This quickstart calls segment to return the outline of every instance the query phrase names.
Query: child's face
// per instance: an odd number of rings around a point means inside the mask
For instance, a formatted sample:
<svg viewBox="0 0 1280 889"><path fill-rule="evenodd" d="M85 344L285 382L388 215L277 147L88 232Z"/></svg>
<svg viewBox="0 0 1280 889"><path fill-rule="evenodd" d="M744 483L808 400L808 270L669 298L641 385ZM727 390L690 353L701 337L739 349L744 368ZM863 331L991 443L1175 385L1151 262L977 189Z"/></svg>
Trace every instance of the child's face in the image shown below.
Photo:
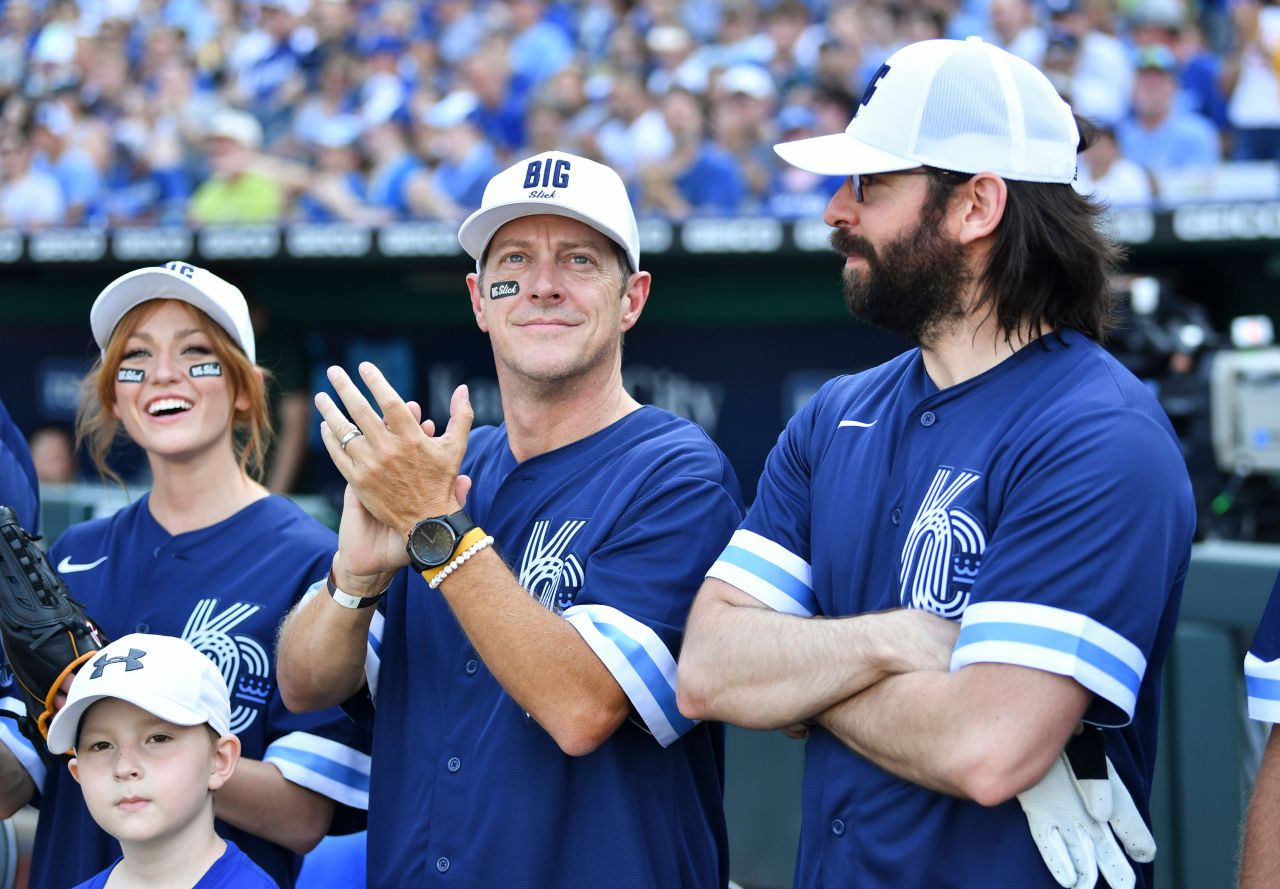
<svg viewBox="0 0 1280 889"><path fill-rule="evenodd" d="M84 714L76 755L69 765L72 774L80 784L90 813L100 826L123 843L149 843L174 837L204 818L212 829L210 792L223 785L234 769L235 758L223 749L229 737L215 743L205 724L187 727L171 724L132 704L111 698L95 702Z"/></svg>

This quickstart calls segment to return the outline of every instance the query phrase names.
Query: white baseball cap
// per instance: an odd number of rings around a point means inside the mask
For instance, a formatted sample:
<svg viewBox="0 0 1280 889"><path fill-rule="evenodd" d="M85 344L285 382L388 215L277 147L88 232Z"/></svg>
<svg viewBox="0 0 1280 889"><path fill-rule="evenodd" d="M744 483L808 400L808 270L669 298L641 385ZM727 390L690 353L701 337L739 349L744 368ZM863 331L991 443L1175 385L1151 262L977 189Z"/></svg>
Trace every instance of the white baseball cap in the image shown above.
<svg viewBox="0 0 1280 889"><path fill-rule="evenodd" d="M633 271L639 270L640 247L637 223L624 182L613 169L589 159L558 151L550 151L518 162L493 177L486 187L480 208L463 222L458 235L461 246L477 261L477 271L489 242L500 227L515 219L533 215L548 214L577 219L609 237L624 249Z"/></svg>
<svg viewBox="0 0 1280 889"><path fill-rule="evenodd" d="M976 37L963 40L929 40L911 44L894 53L874 76L845 132L778 144L774 149L787 163L818 174L843 176L902 170L922 166L967 173L991 171L1007 179L1067 184L1075 179L1079 133L1070 107L1059 95L1047 77L1032 64Z"/></svg>
<svg viewBox="0 0 1280 889"><path fill-rule="evenodd" d="M199 652L187 641L178 637L135 633L117 639L85 662L74 678L66 703L53 718L48 732L48 748L56 754L71 751L75 744L82 715L92 704L105 698L119 699L132 704L165 721L182 726L208 724L220 735L230 733L230 704L228 687L221 672L209 657Z"/></svg>
<svg viewBox="0 0 1280 889"><path fill-rule="evenodd" d="M90 323L97 344L104 351L117 324L128 311L143 302L159 299L176 299L187 303L203 312L225 330L242 349L251 362L256 362L255 338L246 301L239 289L208 271L177 260L161 266L135 270L118 278L101 291L91 308Z"/></svg>

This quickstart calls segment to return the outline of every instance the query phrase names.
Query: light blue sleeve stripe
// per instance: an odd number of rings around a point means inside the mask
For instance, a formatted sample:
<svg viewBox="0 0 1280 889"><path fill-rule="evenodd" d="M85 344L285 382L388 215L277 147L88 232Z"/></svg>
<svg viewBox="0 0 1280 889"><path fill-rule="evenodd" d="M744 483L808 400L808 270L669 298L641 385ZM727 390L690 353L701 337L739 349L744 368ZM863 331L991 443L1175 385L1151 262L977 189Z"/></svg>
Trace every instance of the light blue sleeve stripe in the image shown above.
<svg viewBox="0 0 1280 889"><path fill-rule="evenodd" d="M1267 679L1246 675L1245 678L1248 697L1280 701L1280 680Z"/></svg>
<svg viewBox="0 0 1280 889"><path fill-rule="evenodd" d="M351 768L314 753L291 747L277 746L269 746L264 758L285 760L315 773L322 775L338 783L356 790L367 795L369 791L369 775L357 769Z"/></svg>
<svg viewBox="0 0 1280 889"><path fill-rule="evenodd" d="M381 640L371 632L368 635L368 644L374 656L380 659L381 649Z"/></svg>
<svg viewBox="0 0 1280 889"><path fill-rule="evenodd" d="M963 626L955 650L960 652L966 645L992 641L1024 644L1064 653L1094 667L1126 688L1136 697L1140 688L1141 678L1127 663L1094 643L1062 631L1019 623L1003 622L982 622Z"/></svg>
<svg viewBox="0 0 1280 889"><path fill-rule="evenodd" d="M652 694L677 736L682 736L697 724L683 716L677 708L674 686L670 685L658 666L641 644L612 624L592 619L592 623L599 632L611 640L625 656L632 669Z"/></svg>
<svg viewBox="0 0 1280 889"><path fill-rule="evenodd" d="M781 591L796 602L810 614L817 614L820 610L813 590L793 575L758 555L740 547L731 544L723 551L718 560L735 566L757 577Z"/></svg>

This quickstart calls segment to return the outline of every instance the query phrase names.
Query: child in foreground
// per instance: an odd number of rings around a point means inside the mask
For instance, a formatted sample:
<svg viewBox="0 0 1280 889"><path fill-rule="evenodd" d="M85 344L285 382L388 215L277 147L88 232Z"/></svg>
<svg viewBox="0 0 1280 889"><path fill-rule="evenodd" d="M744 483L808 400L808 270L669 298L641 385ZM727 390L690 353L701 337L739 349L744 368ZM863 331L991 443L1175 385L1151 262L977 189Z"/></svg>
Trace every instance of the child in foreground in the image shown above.
<svg viewBox="0 0 1280 889"><path fill-rule="evenodd" d="M234 773L240 754L240 742L230 731L229 693L222 675L212 661L181 638L131 633L108 645L80 669L70 689L67 700L50 725L48 745L55 754L70 752L69 770L81 787L88 809L99 826L118 840L124 856L76 889L277 889L277 884L233 843L221 839L214 830L213 795Z"/></svg>

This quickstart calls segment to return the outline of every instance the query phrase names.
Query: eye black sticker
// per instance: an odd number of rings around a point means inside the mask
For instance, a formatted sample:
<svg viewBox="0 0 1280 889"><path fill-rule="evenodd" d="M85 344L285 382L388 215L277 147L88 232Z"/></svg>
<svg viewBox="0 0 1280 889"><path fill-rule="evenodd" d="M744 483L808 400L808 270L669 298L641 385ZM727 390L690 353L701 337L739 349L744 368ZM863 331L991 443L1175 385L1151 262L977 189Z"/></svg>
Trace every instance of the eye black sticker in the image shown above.
<svg viewBox="0 0 1280 889"><path fill-rule="evenodd" d="M134 368L120 367L117 372L117 381L121 382L136 383L142 383L145 378L145 370Z"/></svg>
<svg viewBox="0 0 1280 889"><path fill-rule="evenodd" d="M494 282L490 287L490 299L496 299L513 296L519 293L519 283L515 281L502 281L500 282Z"/></svg>
<svg viewBox="0 0 1280 889"><path fill-rule="evenodd" d="M192 366L189 372L191 377L196 378L210 376L222 376L221 365L217 362L210 362Z"/></svg>

